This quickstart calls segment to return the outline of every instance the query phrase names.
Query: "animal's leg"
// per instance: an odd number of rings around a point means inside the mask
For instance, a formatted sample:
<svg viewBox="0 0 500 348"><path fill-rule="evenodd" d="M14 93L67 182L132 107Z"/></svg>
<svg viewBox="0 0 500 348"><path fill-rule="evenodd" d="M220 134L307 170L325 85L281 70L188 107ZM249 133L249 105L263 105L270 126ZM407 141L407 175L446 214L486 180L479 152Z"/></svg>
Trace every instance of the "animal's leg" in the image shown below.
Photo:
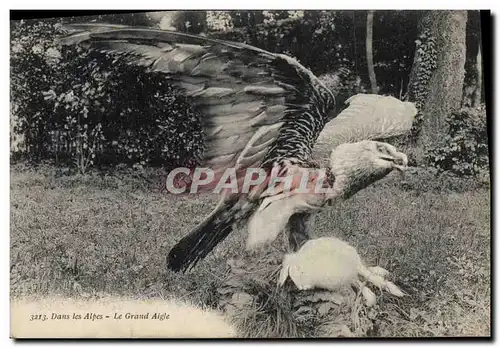
<svg viewBox="0 0 500 348"><path fill-rule="evenodd" d="M370 307L374 306L376 303L376 297L375 295L369 288L365 286L365 284L358 280L357 279L356 284L365 299L366 303L367 306Z"/></svg>
<svg viewBox="0 0 500 348"><path fill-rule="evenodd" d="M382 289L387 291L393 295L400 297L404 296L404 293L393 283L384 279L384 278L379 275L373 273L362 264L358 268L358 274L365 278L369 282Z"/></svg>

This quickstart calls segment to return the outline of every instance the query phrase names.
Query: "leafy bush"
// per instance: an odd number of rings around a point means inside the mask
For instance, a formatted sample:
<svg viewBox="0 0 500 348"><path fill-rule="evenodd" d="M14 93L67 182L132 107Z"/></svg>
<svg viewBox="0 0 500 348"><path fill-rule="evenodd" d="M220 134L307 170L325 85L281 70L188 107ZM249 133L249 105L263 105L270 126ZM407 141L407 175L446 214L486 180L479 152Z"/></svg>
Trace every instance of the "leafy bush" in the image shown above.
<svg viewBox="0 0 500 348"><path fill-rule="evenodd" d="M11 95L13 118L12 135L21 135L24 139L24 147L16 145L18 149L24 150L24 157L36 162L46 159L55 159L56 164L72 163L82 174L94 165L113 165L124 163L136 166L159 165L171 168L193 159L202 150L202 134L198 116L180 94L165 82L164 77L158 74L145 74L142 68L128 66L96 52L91 52L75 47L60 47L52 40L60 34L58 22L36 22L15 23L12 28Z"/></svg>
<svg viewBox="0 0 500 348"><path fill-rule="evenodd" d="M441 171L448 171L460 175L476 175L488 169L488 141L486 115L486 111L484 106L475 109L465 108L451 114L447 121L449 128L448 134L442 138L440 142L426 151L426 158L429 164Z"/></svg>
<svg viewBox="0 0 500 348"><path fill-rule="evenodd" d="M49 136L49 131L52 126L46 116L52 113L51 106L44 102L44 98L40 91L49 89L55 82L57 78L54 69L51 65L50 55L52 44L50 34L53 30L53 24L49 22L34 22L29 24L22 22L11 22L11 56L10 60L11 66L11 86L10 90L11 112L15 115L11 119L11 142L18 141L15 135L20 135L23 143L16 146L18 150L30 154L31 159L39 159L44 156L44 151L50 141Z"/></svg>

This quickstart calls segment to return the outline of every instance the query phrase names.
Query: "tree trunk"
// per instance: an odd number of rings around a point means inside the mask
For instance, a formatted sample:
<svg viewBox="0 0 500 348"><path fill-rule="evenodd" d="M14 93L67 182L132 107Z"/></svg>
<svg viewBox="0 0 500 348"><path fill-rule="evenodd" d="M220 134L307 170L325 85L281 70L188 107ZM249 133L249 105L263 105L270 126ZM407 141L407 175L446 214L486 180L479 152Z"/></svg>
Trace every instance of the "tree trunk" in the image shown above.
<svg viewBox="0 0 500 348"><path fill-rule="evenodd" d="M473 102L472 105L475 107L479 106L481 102L482 88L482 58L481 45L479 42L479 46L478 53L476 59L476 85Z"/></svg>
<svg viewBox="0 0 500 348"><path fill-rule="evenodd" d="M467 11L433 11L424 11L420 21L419 37L416 43L416 50L410 80L408 92L408 99L416 104L419 111L415 126L418 130L418 139L417 144L426 145L434 142L441 138L447 131L446 118L453 110L460 109L465 72L466 45L465 41L466 33Z"/></svg>
<svg viewBox="0 0 500 348"><path fill-rule="evenodd" d="M368 71L371 85L371 90L373 94L377 94L378 91L377 86L376 77L374 69L373 58L373 22L374 10L369 10L367 16L367 21L366 26L367 30L366 41L366 51Z"/></svg>

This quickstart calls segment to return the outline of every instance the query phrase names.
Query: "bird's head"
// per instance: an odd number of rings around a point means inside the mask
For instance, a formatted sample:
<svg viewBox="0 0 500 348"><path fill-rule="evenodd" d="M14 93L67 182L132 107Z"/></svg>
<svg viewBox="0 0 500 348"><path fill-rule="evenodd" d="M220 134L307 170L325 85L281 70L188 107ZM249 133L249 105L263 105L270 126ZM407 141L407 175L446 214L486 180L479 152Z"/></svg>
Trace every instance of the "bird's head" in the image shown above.
<svg viewBox="0 0 500 348"><path fill-rule="evenodd" d="M330 158L330 169L335 178L334 190L343 197L347 198L353 195L360 190L381 179L395 169L399 171L403 171L407 168L408 160L405 154L397 151L395 147L387 143L367 140L355 143L349 143L341 144L332 151Z"/></svg>

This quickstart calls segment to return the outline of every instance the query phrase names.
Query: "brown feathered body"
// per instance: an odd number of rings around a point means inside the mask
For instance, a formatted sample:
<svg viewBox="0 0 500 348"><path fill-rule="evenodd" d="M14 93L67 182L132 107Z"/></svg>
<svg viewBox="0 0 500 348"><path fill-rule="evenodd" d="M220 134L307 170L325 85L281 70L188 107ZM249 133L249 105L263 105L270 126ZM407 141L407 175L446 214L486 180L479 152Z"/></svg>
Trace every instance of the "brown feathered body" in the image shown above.
<svg viewBox="0 0 500 348"><path fill-rule="evenodd" d="M289 56L268 52L246 44L212 39L183 33L146 28L91 23L87 24L73 24L66 27L70 34L60 40L65 45L79 44L119 58L127 63L142 66L148 72L161 74L173 85L178 87L200 111L206 149L200 161L201 165L211 168L217 173L229 168L240 170L248 168L262 168L267 171L277 167L286 171L297 167L306 168L313 166L312 155L313 146L328 120L336 116L334 96L314 74ZM238 222L245 223L269 197L261 196L262 191L256 191L251 194L234 194L224 195L215 210L198 226L175 245L168 255L168 267L176 271L186 271L204 257L232 231ZM360 180L349 183L358 189L368 179L377 178L378 174L363 173L365 168L352 172ZM295 211L304 201L299 199L283 216ZM324 197L312 197L322 205L328 199ZM348 173L337 168L340 172L334 174L337 182L341 183L337 177ZM295 221L294 225L300 226L300 222Z"/></svg>

